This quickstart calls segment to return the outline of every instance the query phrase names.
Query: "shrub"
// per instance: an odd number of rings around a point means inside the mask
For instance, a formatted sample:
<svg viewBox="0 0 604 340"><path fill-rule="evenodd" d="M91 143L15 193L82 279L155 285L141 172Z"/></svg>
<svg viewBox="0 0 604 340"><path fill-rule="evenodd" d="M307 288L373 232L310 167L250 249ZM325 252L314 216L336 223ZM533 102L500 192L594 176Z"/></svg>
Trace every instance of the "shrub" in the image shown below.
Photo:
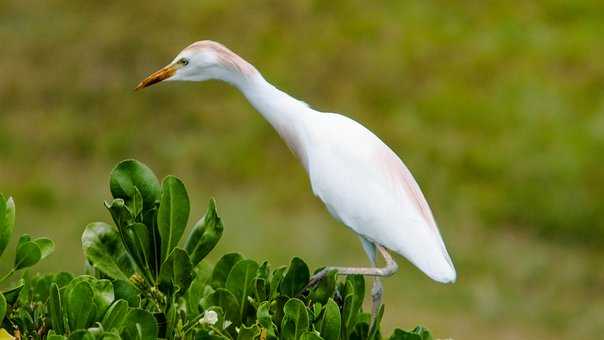
<svg viewBox="0 0 604 340"><path fill-rule="evenodd" d="M339 281L334 271L315 286L308 287L311 272L303 260L294 256L289 266L273 268L265 261L260 263L237 253L226 254L213 266L205 260L222 236L223 228L214 200L210 200L206 214L194 224L182 248L178 246L188 224L190 208L188 195L184 184L175 176L168 176L160 183L154 173L145 165L135 160L127 160L118 164L110 174L110 189L113 199L105 204L115 225L99 222L88 224L82 236L82 247L87 259L86 274L77 276L69 273L23 275L15 287L0 294L0 315L5 337L8 332L18 338L51 339L232 339L293 340L382 339L379 323L385 309L381 307L375 321L362 308L365 292L365 282L363 276L349 276ZM14 268L4 276L3 281L16 271L33 265L50 254L55 246L50 240L23 235L18 242ZM4 250L14 229L15 211L13 200L0 195L0 255ZM431 339L430 333L421 326L409 332L396 329L390 340Z"/></svg>

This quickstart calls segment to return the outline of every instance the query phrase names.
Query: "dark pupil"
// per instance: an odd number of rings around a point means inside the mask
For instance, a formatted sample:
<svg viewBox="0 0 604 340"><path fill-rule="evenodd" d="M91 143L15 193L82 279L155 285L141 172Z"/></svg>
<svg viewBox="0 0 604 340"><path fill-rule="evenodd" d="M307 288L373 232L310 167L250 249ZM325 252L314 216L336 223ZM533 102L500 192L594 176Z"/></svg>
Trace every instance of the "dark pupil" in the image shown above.
<svg viewBox="0 0 604 340"><path fill-rule="evenodd" d="M184 59L181 59L181 63L184 65L188 65L189 61L188 63L188 60Z"/></svg>

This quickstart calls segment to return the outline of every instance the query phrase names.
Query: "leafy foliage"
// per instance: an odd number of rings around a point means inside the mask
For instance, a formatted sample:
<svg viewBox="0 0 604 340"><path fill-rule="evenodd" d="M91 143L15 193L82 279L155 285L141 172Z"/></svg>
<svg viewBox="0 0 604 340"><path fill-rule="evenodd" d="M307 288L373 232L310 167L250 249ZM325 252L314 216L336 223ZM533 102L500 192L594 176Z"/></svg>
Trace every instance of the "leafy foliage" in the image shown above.
<svg viewBox="0 0 604 340"><path fill-rule="evenodd" d="M380 309L375 321L362 308L365 292L365 282L362 276L350 276L338 281L334 272L316 285L309 287L310 271L302 259L294 257L289 266L272 269L267 261L259 263L238 253L225 254L213 267L205 259L223 234L223 227L214 200L210 200L207 212L192 228L183 249L178 245L187 226L190 211L188 194L184 185L177 177L169 176L160 183L149 168L134 159L119 163L111 173L110 186L113 199L105 204L116 226L100 222L89 224L82 235L82 247L88 261L87 275L74 276L70 273L25 275L15 288L0 294L0 315L4 329L22 337L56 339L238 339L328 340L349 339L382 340L379 324L385 308ZM27 234L18 240L14 271L32 266L52 252L54 244L46 238L33 239ZM0 196L0 249L4 249L14 227L14 203ZM431 339L430 333L421 326L408 333L397 328L390 340L412 339L423 340Z"/></svg>

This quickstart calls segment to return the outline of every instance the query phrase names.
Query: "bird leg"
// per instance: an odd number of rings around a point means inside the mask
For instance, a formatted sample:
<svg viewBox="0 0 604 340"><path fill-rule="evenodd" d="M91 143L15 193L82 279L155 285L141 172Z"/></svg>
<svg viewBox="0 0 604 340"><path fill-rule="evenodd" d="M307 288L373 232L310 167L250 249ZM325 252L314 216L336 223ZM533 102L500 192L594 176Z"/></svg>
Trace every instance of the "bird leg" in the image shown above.
<svg viewBox="0 0 604 340"><path fill-rule="evenodd" d="M374 322L380 307L382 303L383 291L383 285L380 277L376 276L373 280L373 284L371 292L372 300L372 324Z"/></svg>
<svg viewBox="0 0 604 340"><path fill-rule="evenodd" d="M374 277L374 281L372 289L372 321L374 320L380 307L383 293L383 287L380 277L387 277L393 275L398 270L398 266L389 253L381 244L373 243L384 259L387 265L383 267L327 267L311 277L307 286L307 288L313 287L317 284L330 272L335 271L337 275L355 275L372 276ZM375 257L370 255L370 259L375 266ZM365 250L369 249L364 242Z"/></svg>

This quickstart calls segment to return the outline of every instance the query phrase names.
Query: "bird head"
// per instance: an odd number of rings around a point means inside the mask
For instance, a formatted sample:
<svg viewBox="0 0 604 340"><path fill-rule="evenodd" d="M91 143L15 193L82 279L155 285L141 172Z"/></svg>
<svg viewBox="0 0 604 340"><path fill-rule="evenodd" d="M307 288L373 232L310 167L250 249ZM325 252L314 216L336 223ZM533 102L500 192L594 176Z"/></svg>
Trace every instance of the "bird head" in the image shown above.
<svg viewBox="0 0 604 340"><path fill-rule="evenodd" d="M238 77L249 75L255 72L255 68L231 51L219 43L207 40L192 43L180 52L171 63L150 75L139 83L135 90L137 90L147 87L165 80L196 81L203 81L211 79L217 79L235 83Z"/></svg>

